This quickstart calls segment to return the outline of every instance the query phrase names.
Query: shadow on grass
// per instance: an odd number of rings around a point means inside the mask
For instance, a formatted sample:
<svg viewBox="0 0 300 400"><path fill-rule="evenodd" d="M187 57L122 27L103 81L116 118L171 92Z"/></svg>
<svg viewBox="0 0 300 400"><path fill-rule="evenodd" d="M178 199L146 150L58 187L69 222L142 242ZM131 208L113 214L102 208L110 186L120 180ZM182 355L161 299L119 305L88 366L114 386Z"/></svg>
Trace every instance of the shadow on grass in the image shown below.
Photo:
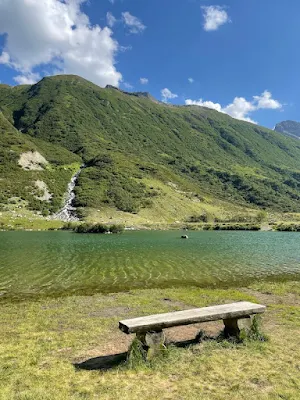
<svg viewBox="0 0 300 400"><path fill-rule="evenodd" d="M81 363L79 363L73 364L75 368L75 369L90 370L108 370L118 366L123 363L127 360L128 352L118 354L105 356L103 356L89 359Z"/></svg>
<svg viewBox="0 0 300 400"><path fill-rule="evenodd" d="M92 358L82 362L83 363L77 363L73 364L76 370L108 370L114 368L123 364L127 361L128 357L128 351L123 353L117 354L98 357ZM168 342L167 345L171 345L178 348L186 348L198 344L203 340L212 340L213 338L204 337L198 334L195 339L177 342Z"/></svg>

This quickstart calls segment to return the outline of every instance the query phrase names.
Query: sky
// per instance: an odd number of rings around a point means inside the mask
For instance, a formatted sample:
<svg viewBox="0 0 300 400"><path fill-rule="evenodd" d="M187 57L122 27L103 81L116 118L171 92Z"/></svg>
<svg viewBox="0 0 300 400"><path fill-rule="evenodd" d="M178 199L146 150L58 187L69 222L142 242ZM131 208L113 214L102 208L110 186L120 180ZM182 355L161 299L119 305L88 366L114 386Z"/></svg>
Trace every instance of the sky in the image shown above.
<svg viewBox="0 0 300 400"><path fill-rule="evenodd" d="M127 91L147 91L159 100L173 104L192 104L209 107L236 118L272 128L280 121L290 119L299 121L300 87L300 55L299 51L300 33L300 0L86 0L0 0L0 82L11 85L34 84L45 76L59 74L77 74L103 87L110 84Z"/></svg>

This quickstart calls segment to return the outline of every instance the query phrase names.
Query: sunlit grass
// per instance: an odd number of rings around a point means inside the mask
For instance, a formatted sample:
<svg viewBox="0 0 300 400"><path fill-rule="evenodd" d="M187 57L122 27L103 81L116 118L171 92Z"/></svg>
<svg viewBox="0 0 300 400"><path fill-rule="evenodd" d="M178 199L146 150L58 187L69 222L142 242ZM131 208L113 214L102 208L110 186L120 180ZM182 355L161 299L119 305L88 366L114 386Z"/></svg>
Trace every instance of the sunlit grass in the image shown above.
<svg viewBox="0 0 300 400"><path fill-rule="evenodd" d="M157 289L107 295L78 296L55 299L46 298L35 302L26 301L21 303L1 303L0 308L1 337L0 342L0 399L52 399L223 399L298 399L300 387L300 353L299 342L300 296L297 281L277 284L263 283L252 285L250 292L242 290L208 290L196 288ZM268 342L253 341L240 344L212 340L184 348L170 347L168 353L149 364L141 363L136 369L122 363L109 371L75 369L73 364L96 357L126 351L132 339L118 330L118 321L123 318L176 310L189 307L197 307L234 301L245 300L260 302L267 291L269 305L262 321L262 329L270 337ZM291 289L295 294L294 305L284 303ZM276 295L281 296L282 304L278 304Z"/></svg>

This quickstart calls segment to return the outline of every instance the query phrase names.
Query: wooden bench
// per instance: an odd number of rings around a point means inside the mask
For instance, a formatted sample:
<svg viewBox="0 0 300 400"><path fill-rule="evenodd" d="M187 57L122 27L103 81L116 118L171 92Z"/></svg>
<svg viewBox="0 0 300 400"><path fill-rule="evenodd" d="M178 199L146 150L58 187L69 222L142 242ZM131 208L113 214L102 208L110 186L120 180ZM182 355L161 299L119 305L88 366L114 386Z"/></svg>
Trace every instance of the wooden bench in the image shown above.
<svg viewBox="0 0 300 400"><path fill-rule="evenodd" d="M125 320L119 322L119 329L126 334L136 333L139 340L148 348L163 344L165 340L163 329L178 326L219 320L223 320L225 327L224 331L225 337L239 337L240 332L239 321L251 317L251 315L264 313L266 308L264 305L255 304L250 302L238 302L234 303L187 310L153 315Z"/></svg>

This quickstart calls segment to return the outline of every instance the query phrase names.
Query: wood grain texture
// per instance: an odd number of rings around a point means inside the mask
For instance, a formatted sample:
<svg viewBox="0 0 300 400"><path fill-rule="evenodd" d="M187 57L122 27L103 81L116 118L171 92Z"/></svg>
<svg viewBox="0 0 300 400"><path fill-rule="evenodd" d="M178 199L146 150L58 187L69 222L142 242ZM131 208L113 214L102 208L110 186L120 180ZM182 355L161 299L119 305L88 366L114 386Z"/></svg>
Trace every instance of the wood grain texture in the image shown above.
<svg viewBox="0 0 300 400"><path fill-rule="evenodd" d="M152 331L158 331L167 328L182 325L194 324L195 323L236 318L244 318L251 315L263 313L266 308L265 306L248 302L239 302L235 303L214 306L188 310L154 315L125 320L119 322L119 329L127 334L132 333Z"/></svg>

